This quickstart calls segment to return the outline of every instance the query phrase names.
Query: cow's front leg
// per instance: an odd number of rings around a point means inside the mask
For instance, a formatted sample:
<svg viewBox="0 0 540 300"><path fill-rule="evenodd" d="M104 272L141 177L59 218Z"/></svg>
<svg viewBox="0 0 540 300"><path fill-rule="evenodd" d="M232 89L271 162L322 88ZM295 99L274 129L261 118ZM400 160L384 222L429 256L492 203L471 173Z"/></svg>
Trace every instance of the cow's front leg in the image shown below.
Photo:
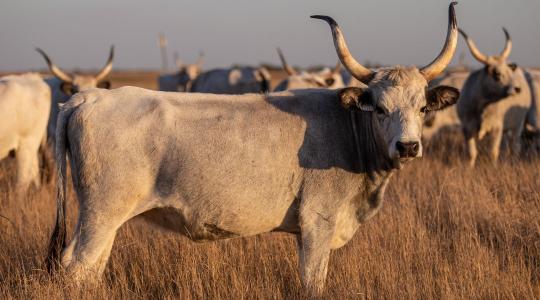
<svg viewBox="0 0 540 300"><path fill-rule="evenodd" d="M492 137L489 151L491 162L495 165L497 165L498 160L500 152L501 144L503 135L503 131L502 128L496 128L498 129L494 129L491 133L491 137Z"/></svg>
<svg viewBox="0 0 540 300"><path fill-rule="evenodd" d="M301 210L300 215L301 235L298 240L299 247L300 267L301 278L304 286L307 290L311 297L317 297L321 295L324 289L330 252L330 248L335 225L335 216L331 215L326 211L319 210L312 207L306 207Z"/></svg>
<svg viewBox="0 0 540 300"><path fill-rule="evenodd" d="M477 155L478 157L477 142L478 132L464 126L463 131L464 137L466 141L466 147L469 160L469 165L471 168L475 166Z"/></svg>

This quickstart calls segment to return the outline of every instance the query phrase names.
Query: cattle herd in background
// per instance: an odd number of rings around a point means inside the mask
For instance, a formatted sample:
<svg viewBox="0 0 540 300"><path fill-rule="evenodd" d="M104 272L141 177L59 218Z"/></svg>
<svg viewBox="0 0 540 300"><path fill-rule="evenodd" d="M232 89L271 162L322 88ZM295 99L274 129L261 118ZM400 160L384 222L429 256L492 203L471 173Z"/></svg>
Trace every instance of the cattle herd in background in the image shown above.
<svg viewBox="0 0 540 300"><path fill-rule="evenodd" d="M487 137L490 159L496 163L503 140L514 155L520 154L523 131L535 134L539 130L538 89L540 74L507 61L513 47L510 36L505 28L506 44L500 55L484 55L464 32L459 30L472 55L483 67L474 71L446 68L454 55L459 34L453 3L449 7L448 31L443 50L433 62L422 68L402 67L366 68L352 57L338 24L328 16L312 16L329 23L339 61L334 68L299 72L289 65L280 49L277 53L287 77L271 91L269 71L264 67L235 67L203 71L203 53L194 64L177 63L177 73L159 75L158 82L160 92L128 87L107 91L111 84L106 79L112 69L114 50L112 46L107 64L95 75L70 74L57 67L42 49L38 49L54 77L44 80L37 74L10 75L0 78L0 111L3 115L0 130L0 159L14 151L17 159L17 193L25 193L31 184L40 185L39 164L42 150L53 146L58 170L58 195L57 221L49 250L50 269L59 262L79 280L89 277L89 269L101 274L107 261L117 229L131 217L145 213L149 221L183 233L196 240L209 240L252 235L272 231L289 232L298 235L303 283L312 293L321 293L326 275L329 252L346 244L361 223L377 213L391 172L414 158L422 156L422 139L427 142L444 127L460 128L465 138L470 165L474 166L477 156L477 144ZM66 152L76 170L72 174L82 208L74 239L66 245L65 208ZM155 213L160 208L169 208L166 218ZM353 192L338 187L363 187Z"/></svg>

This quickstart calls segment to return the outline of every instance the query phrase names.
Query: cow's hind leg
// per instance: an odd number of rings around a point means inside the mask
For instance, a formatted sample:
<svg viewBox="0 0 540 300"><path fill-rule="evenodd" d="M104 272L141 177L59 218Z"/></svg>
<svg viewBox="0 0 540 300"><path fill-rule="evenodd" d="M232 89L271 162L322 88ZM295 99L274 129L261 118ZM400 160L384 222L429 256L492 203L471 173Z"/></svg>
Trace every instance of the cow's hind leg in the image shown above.
<svg viewBox="0 0 540 300"><path fill-rule="evenodd" d="M305 209L303 215L301 212L301 240L298 241L299 251L301 278L303 284L312 297L316 297L321 295L324 289L330 252L330 246L333 235L334 223L332 219L325 216L321 213L317 213L313 211L306 212Z"/></svg>
<svg viewBox="0 0 540 300"><path fill-rule="evenodd" d="M100 211L96 213L92 212L85 212L84 210L80 213L79 220L79 224L73 240L63 253L62 261L68 273L74 280L80 282L84 279L91 278L97 280L104 270L113 244L117 229L124 223L125 219Z"/></svg>

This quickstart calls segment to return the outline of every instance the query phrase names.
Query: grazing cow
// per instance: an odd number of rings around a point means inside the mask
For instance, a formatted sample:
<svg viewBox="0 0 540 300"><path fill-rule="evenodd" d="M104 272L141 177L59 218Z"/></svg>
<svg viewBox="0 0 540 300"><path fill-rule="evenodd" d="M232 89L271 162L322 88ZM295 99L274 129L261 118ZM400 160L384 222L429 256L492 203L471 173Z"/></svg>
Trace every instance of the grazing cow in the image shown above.
<svg viewBox="0 0 540 300"><path fill-rule="evenodd" d="M174 74L170 74L160 75L158 79L159 91L189 92L191 90L191 86L193 82L200 74L203 61L204 54L201 52L198 59L196 63L192 64L184 64L176 58L176 63L179 71Z"/></svg>
<svg viewBox="0 0 540 300"><path fill-rule="evenodd" d="M445 109L431 112L426 115L422 136L422 137L427 144L433 137L443 129L456 129L460 128L460 122L457 113L456 106L450 106ZM470 72L459 70L461 71L448 72L442 76L430 82L429 86L431 87L442 86L452 86L460 91Z"/></svg>
<svg viewBox="0 0 540 300"><path fill-rule="evenodd" d="M52 101L49 102L51 106L47 132L49 139L53 141L55 136L56 122L58 111L58 104L66 101L75 93L96 87L110 89L111 83L106 78L112 70L112 66L114 55L114 46L111 46L108 60L105 66L95 75L87 75L75 73L71 74L64 71L55 65L45 52L39 48L35 48L44 58L48 66L50 71L55 77L46 79L47 84L50 85Z"/></svg>
<svg viewBox="0 0 540 300"><path fill-rule="evenodd" d="M91 90L77 94L62 107L58 121L56 152L58 175L57 221L49 246L49 270L53 270L60 259L70 277L79 280L103 273L118 228L138 214L159 226L181 233L194 240L211 240L254 235L272 231L295 233L298 241L303 284L314 295L323 291L330 251L343 246L351 239L361 223L372 217L380 208L389 179L396 169L422 155L421 132L425 112L443 108L456 102L460 92L450 87L428 88L428 82L441 73L451 60L457 44L457 25L452 2L449 8L448 32L445 45L435 60L423 68L401 66L371 71L352 58L338 24L328 16L311 16L327 21L331 27L336 50L341 61L354 77L367 85L363 88L297 90L270 94L224 95L156 92L133 87L126 87L113 90ZM77 228L70 244L65 246L66 153L72 167L72 178L80 206Z"/></svg>
<svg viewBox="0 0 540 300"><path fill-rule="evenodd" d="M30 73L26 74L0 77L0 159L5 158L11 151L15 151L17 163L17 178L16 187L17 193L25 193L32 182L36 187L40 187L39 156L39 148L45 146L47 127L47 122L49 117L51 94L49 87L44 81L39 74Z"/></svg>
<svg viewBox="0 0 540 300"><path fill-rule="evenodd" d="M263 67L259 68L247 67L234 67L229 69L216 69L205 72L200 75L193 81L190 92L204 93L225 94L265 93L268 92L271 78L270 73Z"/></svg>
<svg viewBox="0 0 540 300"><path fill-rule="evenodd" d="M515 64L506 62L512 50L512 42L507 30L503 28L506 38L506 46L500 55L488 56L480 52L471 38L468 37L464 31L460 30L474 58L484 64L484 68L471 72L463 87L460 99L457 105L457 110L467 144L470 166L474 166L478 154L477 143L487 136L488 140L489 155L492 162L496 163L499 155L503 134L507 136L511 151L515 155L519 155L521 148L521 137L527 113L531 105L531 96L529 87L523 71Z"/></svg>
<svg viewBox="0 0 540 300"><path fill-rule="evenodd" d="M288 75L288 78L279 83L273 91L279 91L314 88L324 88L335 89L344 87L343 80L341 74L341 63L338 61L333 71L327 68L317 72L305 72L299 73L288 64L280 48L276 48L282 64L283 68Z"/></svg>

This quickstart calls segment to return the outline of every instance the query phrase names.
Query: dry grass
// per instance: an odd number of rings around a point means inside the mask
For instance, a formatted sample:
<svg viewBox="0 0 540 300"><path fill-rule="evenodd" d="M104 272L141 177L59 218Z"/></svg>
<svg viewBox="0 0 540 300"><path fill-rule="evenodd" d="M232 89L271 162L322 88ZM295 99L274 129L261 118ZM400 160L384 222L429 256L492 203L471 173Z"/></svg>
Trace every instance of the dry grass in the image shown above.
<svg viewBox="0 0 540 300"><path fill-rule="evenodd" d="M360 229L348 245L332 253L325 298L414 299L467 298L482 299L505 298L536 298L540 293L540 159L506 160L497 167L482 162L474 171L465 168L459 135L436 141L423 159L413 162L392 178L383 209ZM122 227L117 237L103 283L94 286L76 287L66 286L61 278L52 279L45 271L43 262L48 238L53 225L55 206L54 185L48 185L25 198L15 199L11 192L12 160L3 164L0 171L0 213L11 221L0 218L0 298L151 298L290 299L305 298L299 280L294 240L292 236L274 233L256 237L201 244L194 243L179 235L158 230L139 220L134 220ZM70 191L68 213L71 229L76 215L75 196Z"/></svg>

